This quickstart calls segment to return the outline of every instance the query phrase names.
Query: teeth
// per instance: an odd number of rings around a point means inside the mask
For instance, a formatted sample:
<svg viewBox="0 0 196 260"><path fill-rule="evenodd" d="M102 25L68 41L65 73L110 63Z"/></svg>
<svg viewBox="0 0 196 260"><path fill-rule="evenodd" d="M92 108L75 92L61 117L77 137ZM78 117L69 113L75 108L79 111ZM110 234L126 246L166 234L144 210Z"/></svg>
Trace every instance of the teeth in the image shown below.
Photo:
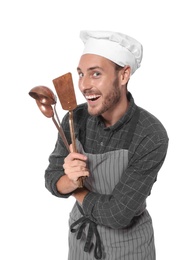
<svg viewBox="0 0 196 260"><path fill-rule="evenodd" d="M99 98L101 96L99 95L89 95L84 97L87 97L85 98L89 100Z"/></svg>

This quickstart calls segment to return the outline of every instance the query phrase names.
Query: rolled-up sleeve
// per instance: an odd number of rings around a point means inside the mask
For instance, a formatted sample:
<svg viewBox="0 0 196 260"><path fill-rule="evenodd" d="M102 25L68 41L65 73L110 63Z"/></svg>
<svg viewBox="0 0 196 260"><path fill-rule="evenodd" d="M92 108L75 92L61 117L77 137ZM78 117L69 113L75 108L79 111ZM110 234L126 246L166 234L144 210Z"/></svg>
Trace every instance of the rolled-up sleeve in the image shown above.
<svg viewBox="0 0 196 260"><path fill-rule="evenodd" d="M53 195L62 198L67 198L72 194L63 194L59 193L57 189L57 185L56 185L58 181L64 174L63 163L64 165L64 159L68 154L68 152L59 134L58 138L53 151L50 155L49 158L49 164L45 172L45 186L52 194ZM66 115L63 119L62 124L66 137L68 137L69 137L69 133L68 116ZM69 138L68 139L70 142Z"/></svg>
<svg viewBox="0 0 196 260"><path fill-rule="evenodd" d="M63 194L59 193L57 189L57 185L56 185L59 179L64 175L64 171L63 167L64 159L67 155L66 150L64 147L64 144L62 144L60 138L59 138L57 142L54 150L50 156L49 159L49 165L46 170L45 173L45 186L52 194L52 195L63 198L67 198L72 194Z"/></svg>

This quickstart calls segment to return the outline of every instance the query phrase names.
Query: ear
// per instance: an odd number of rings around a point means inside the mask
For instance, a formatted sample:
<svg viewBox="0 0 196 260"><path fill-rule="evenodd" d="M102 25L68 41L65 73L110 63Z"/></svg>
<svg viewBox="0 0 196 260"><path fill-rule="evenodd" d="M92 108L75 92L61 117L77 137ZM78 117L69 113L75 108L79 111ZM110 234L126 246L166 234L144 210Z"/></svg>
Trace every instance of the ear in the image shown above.
<svg viewBox="0 0 196 260"><path fill-rule="evenodd" d="M131 74L131 67L127 65L127 66L124 67L121 72L121 84L123 85L127 84L128 80L129 81Z"/></svg>

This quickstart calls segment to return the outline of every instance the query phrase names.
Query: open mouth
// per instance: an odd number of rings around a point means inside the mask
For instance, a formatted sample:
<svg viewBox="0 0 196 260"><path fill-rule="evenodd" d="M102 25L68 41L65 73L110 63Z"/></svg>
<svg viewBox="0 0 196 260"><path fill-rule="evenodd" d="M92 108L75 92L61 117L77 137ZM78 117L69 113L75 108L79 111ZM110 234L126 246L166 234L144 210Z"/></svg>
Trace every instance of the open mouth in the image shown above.
<svg viewBox="0 0 196 260"><path fill-rule="evenodd" d="M95 101L99 99L100 97L100 95L86 95L85 98L89 101Z"/></svg>

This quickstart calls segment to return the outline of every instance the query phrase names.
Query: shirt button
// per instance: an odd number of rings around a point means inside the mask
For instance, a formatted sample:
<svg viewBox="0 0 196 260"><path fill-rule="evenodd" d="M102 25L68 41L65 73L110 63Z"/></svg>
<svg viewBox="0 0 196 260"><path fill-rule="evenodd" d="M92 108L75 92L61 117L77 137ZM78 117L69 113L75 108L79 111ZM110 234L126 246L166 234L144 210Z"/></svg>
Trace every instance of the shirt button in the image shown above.
<svg viewBox="0 0 196 260"><path fill-rule="evenodd" d="M103 142L101 142L100 145L103 146Z"/></svg>

